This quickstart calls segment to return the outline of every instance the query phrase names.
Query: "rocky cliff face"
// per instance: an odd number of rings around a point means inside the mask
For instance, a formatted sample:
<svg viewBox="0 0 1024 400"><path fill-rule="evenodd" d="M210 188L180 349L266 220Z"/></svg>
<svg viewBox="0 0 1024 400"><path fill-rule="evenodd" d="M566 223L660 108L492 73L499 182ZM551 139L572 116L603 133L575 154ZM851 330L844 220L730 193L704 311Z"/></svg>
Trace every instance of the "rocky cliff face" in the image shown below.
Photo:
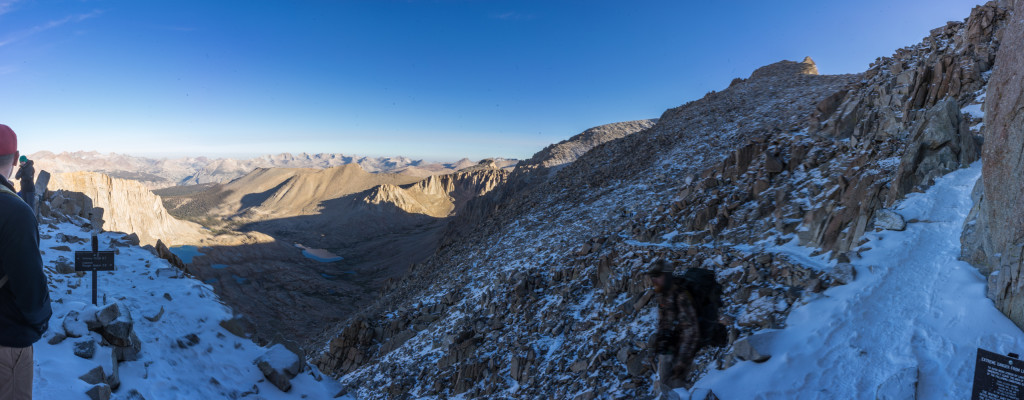
<svg viewBox="0 0 1024 400"><path fill-rule="evenodd" d="M810 59L768 65L722 91L665 112L654 127L597 146L549 178L497 188L506 201L479 208L476 223L452 232L441 251L338 329L318 364L337 374L362 397L440 396L592 399L596 397L652 398L649 339L656 317L644 271L656 259L667 259L680 265L712 268L724 284L731 344L760 329L783 327L790 308L808 294L854 279L856 272L842 261L857 255L859 235L869 229L898 229L899 216L884 208L908 193L926 188L934 177L979 159L975 119L961 111L983 93L1007 13L992 4L976 8L967 20L936 29L922 42L879 60L863 75L821 76ZM798 241L836 259L827 270L808 269L792 254L767 250L767 244ZM734 347L702 350L693 379L707 368L727 368L735 361Z"/></svg>
<svg viewBox="0 0 1024 400"><path fill-rule="evenodd" d="M417 183L402 186L388 184L377 186L370 190L363 201L370 205L392 204L404 212L428 215L437 218L446 218L462 209L466 203L472 199L486 194L506 180L509 172L499 168L492 163L481 168L475 168L462 172L428 177Z"/></svg>
<svg viewBox="0 0 1024 400"><path fill-rule="evenodd" d="M812 118L811 135L836 142L840 155L829 162L832 167L820 169L822 179L834 179L839 190L822 197L808 198L817 206L802 215L795 213L790 216L801 219L801 243L841 254L853 248L861 234L872 226L876 211L901 199L908 193L930 186L934 178L975 161L980 157L980 138L968 128L978 122L960 111L983 97L987 74L992 66L999 43L997 34L1006 17L1005 11L993 5L976 8L965 22L953 22L935 30L920 44L899 50L891 57L879 59L865 74L866 80L844 91L838 92L819 103Z"/></svg>
<svg viewBox="0 0 1024 400"><path fill-rule="evenodd" d="M143 184L131 180L112 178L104 174L91 172L53 173L48 186L52 198L49 203L42 206L60 209L62 215L77 215L86 218L93 207L102 209L103 229L107 231L117 231L137 234L142 244L155 245L159 239L174 245L195 244L210 236L197 224L176 219L167 213L159 197L155 195Z"/></svg>
<svg viewBox="0 0 1024 400"><path fill-rule="evenodd" d="M1002 44L994 61L996 67L992 75L984 108L985 114L983 164L983 175L974 190L975 207L967 221L962 239L963 257L988 275L988 295L996 303L997 307L1019 326L1024 327L1024 197L1021 192L1024 187L1024 172L1021 161L1024 157L1024 92L1024 77L1020 73L1024 68L1024 22L1020 19L1024 13L1024 1L1006 2L1013 7L1012 16L1002 36Z"/></svg>

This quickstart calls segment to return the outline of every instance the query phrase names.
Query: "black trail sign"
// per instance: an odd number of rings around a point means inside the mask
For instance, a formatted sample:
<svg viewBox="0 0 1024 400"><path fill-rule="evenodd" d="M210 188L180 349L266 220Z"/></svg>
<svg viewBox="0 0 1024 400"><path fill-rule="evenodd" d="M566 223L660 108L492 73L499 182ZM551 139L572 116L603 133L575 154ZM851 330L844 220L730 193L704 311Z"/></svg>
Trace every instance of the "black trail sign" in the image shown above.
<svg viewBox="0 0 1024 400"><path fill-rule="evenodd" d="M97 271L113 271L115 268L113 251L98 251L98 240L97 236L92 236L92 251L75 251L75 271L92 271L92 304L97 305Z"/></svg>
<svg viewBox="0 0 1024 400"><path fill-rule="evenodd" d="M972 395L971 400L1024 400L1024 361L994 353L978 348Z"/></svg>
<svg viewBox="0 0 1024 400"><path fill-rule="evenodd" d="M84 251L76 251L75 256L75 271L110 271L114 270L114 251L100 251L96 252Z"/></svg>

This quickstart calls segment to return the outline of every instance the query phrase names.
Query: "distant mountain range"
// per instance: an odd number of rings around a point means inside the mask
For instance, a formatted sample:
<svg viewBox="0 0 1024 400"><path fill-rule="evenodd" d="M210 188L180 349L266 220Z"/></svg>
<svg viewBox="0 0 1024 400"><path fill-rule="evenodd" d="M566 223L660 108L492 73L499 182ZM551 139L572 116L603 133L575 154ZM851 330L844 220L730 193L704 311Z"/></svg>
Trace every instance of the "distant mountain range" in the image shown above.
<svg viewBox="0 0 1024 400"><path fill-rule="evenodd" d="M85 171L101 172L112 177L138 181L152 189L174 186L210 183L225 183L242 176L258 168L312 168L321 169L357 163L366 172L393 173L421 177L450 173L479 164L466 158L451 163L429 162L402 157L369 157L329 153L311 154L307 153L266 155L247 159L196 157L166 158L159 159L112 153L87 152L83 151L54 153L46 150L29 155L38 169L53 173ZM519 160L496 158L494 163L500 168L512 168Z"/></svg>

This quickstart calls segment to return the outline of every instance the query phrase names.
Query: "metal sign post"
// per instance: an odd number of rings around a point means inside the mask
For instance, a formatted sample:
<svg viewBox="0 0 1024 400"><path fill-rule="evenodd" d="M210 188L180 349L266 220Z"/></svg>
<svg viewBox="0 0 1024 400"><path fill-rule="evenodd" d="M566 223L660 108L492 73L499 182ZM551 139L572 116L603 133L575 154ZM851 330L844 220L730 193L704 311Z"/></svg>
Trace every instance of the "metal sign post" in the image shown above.
<svg viewBox="0 0 1024 400"><path fill-rule="evenodd" d="M92 235L92 251L75 251L75 271L92 271L92 303L97 306L97 271L114 271L114 251L98 251L98 239L96 235Z"/></svg>

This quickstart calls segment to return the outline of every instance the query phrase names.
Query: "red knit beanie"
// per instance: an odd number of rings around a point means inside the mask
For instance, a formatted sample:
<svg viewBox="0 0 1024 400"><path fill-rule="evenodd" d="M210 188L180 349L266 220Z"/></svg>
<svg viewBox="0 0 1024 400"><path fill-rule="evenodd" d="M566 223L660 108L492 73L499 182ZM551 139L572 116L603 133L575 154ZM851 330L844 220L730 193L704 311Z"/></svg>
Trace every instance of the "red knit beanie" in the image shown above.
<svg viewBox="0 0 1024 400"><path fill-rule="evenodd" d="M6 125L0 124L0 155L6 155L15 153L18 149L17 144L17 137L14 131Z"/></svg>

